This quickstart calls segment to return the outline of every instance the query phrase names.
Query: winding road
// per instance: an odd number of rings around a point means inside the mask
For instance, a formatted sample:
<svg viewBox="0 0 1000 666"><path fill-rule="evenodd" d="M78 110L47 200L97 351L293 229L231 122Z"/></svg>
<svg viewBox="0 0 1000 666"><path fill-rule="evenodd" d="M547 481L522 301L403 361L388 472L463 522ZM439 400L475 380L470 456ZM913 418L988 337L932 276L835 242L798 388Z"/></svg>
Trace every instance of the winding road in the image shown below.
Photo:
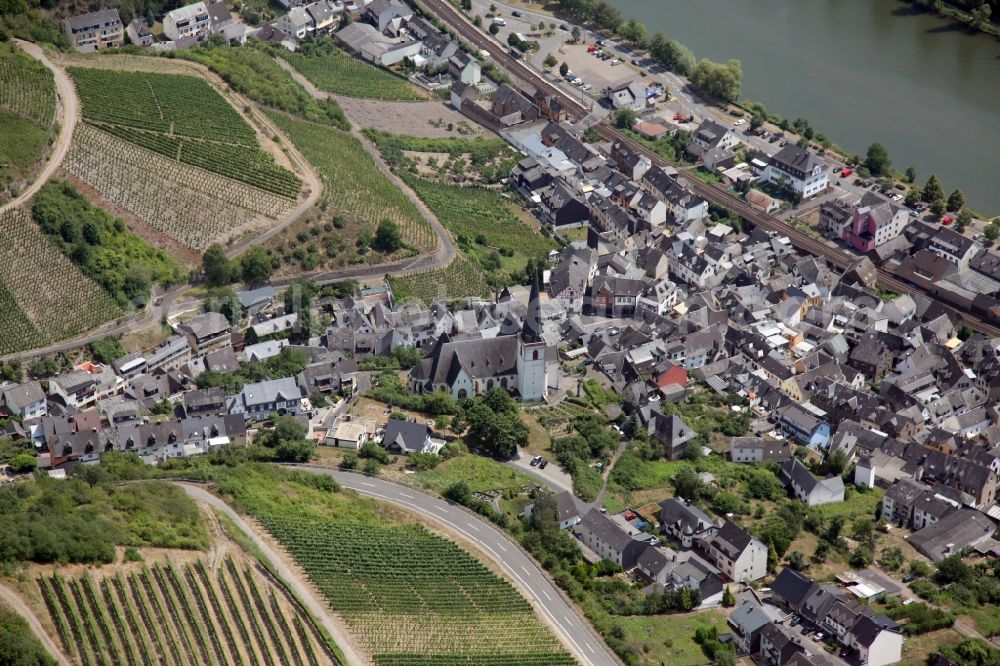
<svg viewBox="0 0 1000 666"><path fill-rule="evenodd" d="M451 236L428 207L389 169L376 148L354 127L352 133L372 157L378 169L411 200L435 233L439 244L435 251L397 261L374 265L368 265L273 280L270 284L275 287L287 286L301 278L308 278L320 284L352 279L360 281L380 279L389 273L399 276L429 271L449 265L456 255L456 246ZM159 306L151 306L127 320L109 323L75 338L61 341L43 347L0 356L0 361L27 359L74 350L108 336L119 336L164 320L169 316L171 304L195 285L188 283L175 286L161 295ZM58 169L70 146L73 131L79 115L79 103L74 86L63 69L49 61L39 46L18 40L18 44L30 54L45 63L54 73L62 104L63 116L60 134L51 157L35 182L16 199L0 208L0 212L30 199ZM312 166L294 147L290 141L285 141L289 157L304 177L309 193L282 221L258 235L242 239L227 249L227 256L233 258L253 246L262 243L289 227L313 206L322 192L322 183ZM232 89L214 72L200 63L178 61L195 70L229 99L236 109L250 108L255 121L273 135L282 133L258 106ZM277 59L310 94L320 99L326 96L281 59Z"/></svg>
<svg viewBox="0 0 1000 666"><path fill-rule="evenodd" d="M59 118L60 130L46 163L33 182L16 197L0 207L0 214L11 208L17 207L31 199L40 189L58 170L69 149L75 127L79 117L79 101L74 87L65 71L51 62L40 47L33 43L15 39L15 43L25 52L45 65L53 74L61 113Z"/></svg>
<svg viewBox="0 0 1000 666"><path fill-rule="evenodd" d="M504 532L465 508L419 490L377 478L318 466L299 465L294 468L330 476L343 486L366 496L398 505L417 513L466 539L503 568L546 618L563 642L583 664L590 666L617 666L621 663L572 604L548 577L534 559Z"/></svg>
<svg viewBox="0 0 1000 666"><path fill-rule="evenodd" d="M49 654L62 666L72 666L69 660L44 628L40 620L17 593L4 585L0 584L0 602L10 606L12 610L25 620L34 634Z"/></svg>

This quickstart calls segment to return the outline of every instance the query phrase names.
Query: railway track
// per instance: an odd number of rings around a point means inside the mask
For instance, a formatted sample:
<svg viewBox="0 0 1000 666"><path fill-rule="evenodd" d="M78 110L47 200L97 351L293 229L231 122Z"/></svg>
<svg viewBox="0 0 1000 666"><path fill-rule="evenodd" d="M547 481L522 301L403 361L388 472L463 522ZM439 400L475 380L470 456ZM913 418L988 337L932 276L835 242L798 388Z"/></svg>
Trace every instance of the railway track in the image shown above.
<svg viewBox="0 0 1000 666"><path fill-rule="evenodd" d="M471 23L464 14L447 0L419 0L430 12L446 23L464 40L480 49L488 52L493 60L521 83L518 87L531 98L533 93L540 90L557 97L575 121L588 115L589 109L548 80L536 70L510 55L504 45ZM815 238L770 215L754 209L742 199L719 187L711 185L692 177L685 177L689 187L699 196L713 204L732 210L755 226L787 236L795 248L822 258L841 271L846 270L858 257ZM933 299L945 311L975 330L990 336L1000 336L1000 327L973 313L959 309L924 289L899 278L889 271L878 269L878 283L887 289L900 294L918 294ZM636 152L645 156L654 164L664 167L672 166L646 147L608 125L600 124L593 128L606 140L623 142Z"/></svg>

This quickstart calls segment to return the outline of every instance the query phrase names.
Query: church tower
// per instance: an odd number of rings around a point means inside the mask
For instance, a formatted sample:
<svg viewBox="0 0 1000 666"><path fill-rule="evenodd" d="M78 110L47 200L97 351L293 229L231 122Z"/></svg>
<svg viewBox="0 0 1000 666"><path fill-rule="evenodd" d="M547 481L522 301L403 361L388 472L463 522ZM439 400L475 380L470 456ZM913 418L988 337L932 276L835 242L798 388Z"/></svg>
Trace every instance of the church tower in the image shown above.
<svg viewBox="0 0 1000 666"><path fill-rule="evenodd" d="M518 378L518 390L523 401L531 402L544 400L547 395L546 344L542 336L542 324L538 277L537 272L533 280L527 312L519 337L519 352L517 364Z"/></svg>

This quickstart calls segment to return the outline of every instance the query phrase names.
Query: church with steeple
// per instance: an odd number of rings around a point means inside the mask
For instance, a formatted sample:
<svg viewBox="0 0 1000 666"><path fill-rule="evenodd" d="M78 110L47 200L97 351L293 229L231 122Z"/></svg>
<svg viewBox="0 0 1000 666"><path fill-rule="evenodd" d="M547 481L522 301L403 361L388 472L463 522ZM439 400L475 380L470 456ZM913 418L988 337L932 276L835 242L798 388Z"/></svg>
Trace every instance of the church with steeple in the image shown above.
<svg viewBox="0 0 1000 666"><path fill-rule="evenodd" d="M541 306L537 276L532 285L527 312L520 331L512 335L452 341L447 334L441 336L428 354L409 373L409 387L412 392L420 393L444 390L457 400L483 394L494 388L503 388L526 402L544 401L547 397L548 383L547 357L552 354L542 336Z"/></svg>

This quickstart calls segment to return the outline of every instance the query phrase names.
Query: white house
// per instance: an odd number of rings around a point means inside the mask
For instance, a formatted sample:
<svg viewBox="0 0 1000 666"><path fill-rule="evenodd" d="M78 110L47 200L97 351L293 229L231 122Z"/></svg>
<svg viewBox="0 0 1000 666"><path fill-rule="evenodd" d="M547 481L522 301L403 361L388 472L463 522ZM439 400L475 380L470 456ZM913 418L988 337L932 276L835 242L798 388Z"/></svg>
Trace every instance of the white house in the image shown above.
<svg viewBox="0 0 1000 666"><path fill-rule="evenodd" d="M768 165L761 175L761 181L788 188L803 200L824 191L828 186L829 182L827 163L810 150L793 144L789 144L769 159Z"/></svg>
<svg viewBox="0 0 1000 666"><path fill-rule="evenodd" d="M626 108L635 111L641 111L647 106L647 100L644 87L637 79L627 84L616 87L607 87L606 94L615 109L621 109Z"/></svg>
<svg viewBox="0 0 1000 666"><path fill-rule="evenodd" d="M726 521L716 534L700 542L710 560L725 576L736 582L747 582L760 579L767 574L767 547L760 541L732 522Z"/></svg>
<svg viewBox="0 0 1000 666"><path fill-rule="evenodd" d="M163 19L163 31L165 36L171 40L203 35L208 33L211 22L211 17L204 3L200 1L179 8L166 13Z"/></svg>
<svg viewBox="0 0 1000 666"><path fill-rule="evenodd" d="M810 506L814 506L843 501L845 490L843 479L839 476L834 476L822 480L813 475L797 457L782 463L779 474L779 478L785 486L791 489L796 497Z"/></svg>
<svg viewBox="0 0 1000 666"><path fill-rule="evenodd" d="M367 428L363 423L354 421L341 421L336 428L333 438L333 445L340 448L360 449L364 445L367 440L368 436Z"/></svg>
<svg viewBox="0 0 1000 666"><path fill-rule="evenodd" d="M12 385L2 389L3 404L12 415L17 415L24 420L28 420L44 416L47 412L46 397L39 381L32 381L21 384Z"/></svg>

